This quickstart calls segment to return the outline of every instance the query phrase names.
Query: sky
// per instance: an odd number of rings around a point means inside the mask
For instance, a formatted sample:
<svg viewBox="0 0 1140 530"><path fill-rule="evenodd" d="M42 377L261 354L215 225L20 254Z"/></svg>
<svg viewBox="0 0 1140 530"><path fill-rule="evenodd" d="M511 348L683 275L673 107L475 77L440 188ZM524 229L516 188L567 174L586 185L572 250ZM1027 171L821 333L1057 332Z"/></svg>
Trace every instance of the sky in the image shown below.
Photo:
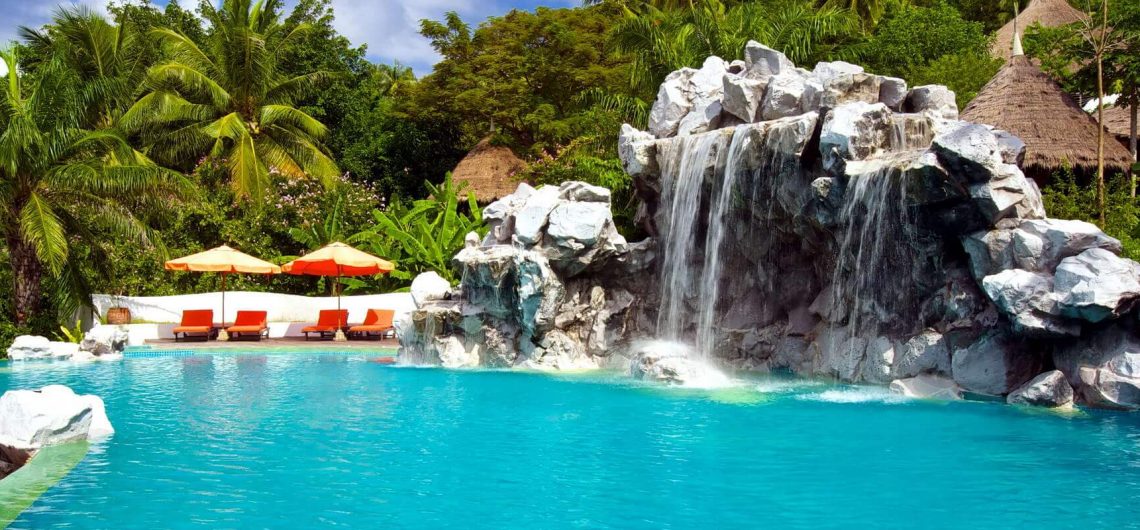
<svg viewBox="0 0 1140 530"><path fill-rule="evenodd" d="M419 20L427 18L440 20L446 11L456 11L473 27L488 16L504 14L513 8L530 10L539 5L562 7L581 5L581 0L332 0L336 29L356 44L367 44L369 59L379 62L391 62L396 60L413 67L419 76L428 73L438 57L426 39L418 34ZM52 12L57 6L83 4L105 11L107 0L0 0L0 43L6 44L16 38L18 26L37 27L49 21ZM191 7L196 4L196 0L181 0L182 7ZM157 5L164 5L166 0L151 0ZM291 8L292 3L286 0L287 7ZM0 76L4 73L0 61Z"/></svg>

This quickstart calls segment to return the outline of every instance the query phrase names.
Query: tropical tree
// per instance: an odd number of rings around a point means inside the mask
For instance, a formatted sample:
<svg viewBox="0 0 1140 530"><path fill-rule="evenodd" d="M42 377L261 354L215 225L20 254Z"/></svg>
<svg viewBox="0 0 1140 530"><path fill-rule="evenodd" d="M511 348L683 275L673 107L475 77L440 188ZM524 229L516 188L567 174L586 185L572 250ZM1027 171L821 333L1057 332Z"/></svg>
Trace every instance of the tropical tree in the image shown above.
<svg viewBox="0 0 1140 530"><path fill-rule="evenodd" d="M386 281L406 285L419 273L433 271L454 284L458 278L451 264L452 259L463 247L467 233L475 232L481 237L487 233L482 216L473 194L467 193L465 202L461 200L462 186L454 184L449 173L439 186L424 182L431 193L429 198L415 201L409 206L397 200L385 210L373 210L376 225L351 237L350 241L377 255L393 261L397 266ZM351 279L346 284L349 290L359 289L369 284L367 280ZM465 205L467 212L460 211Z"/></svg>
<svg viewBox="0 0 1140 530"><path fill-rule="evenodd" d="M683 67L697 67L710 55L732 58L740 56L748 40L756 40L783 52L796 63L809 63L827 57L844 57L840 45L858 37L859 31L855 18L845 9L832 6L819 7L802 0L761 0L727 5L719 0L693 0L690 7L678 9L660 9L652 5L626 9L625 16L612 32L611 42L616 51L632 56L631 84L643 93L652 93L668 73Z"/></svg>
<svg viewBox="0 0 1140 530"><path fill-rule="evenodd" d="M300 98L311 93L331 77L326 71L314 71L286 77L278 67L282 52L307 31L307 24L294 25L288 32L279 21L280 0L225 0L219 9L204 1L199 8L210 28L202 47L180 31L168 28L154 31L167 47L172 58L151 68L146 78L146 93L120 119L124 127L141 135L156 159L173 163L207 156L225 161L234 193L259 205L269 183L269 172L275 171L292 178L314 177L331 184L340 173L321 142L327 132L325 125L293 104Z"/></svg>
<svg viewBox="0 0 1140 530"><path fill-rule="evenodd" d="M70 260L72 247L81 243L92 250L97 261L101 255L102 241L148 246L154 243L153 232L135 212L148 207L169 207L169 200L185 194L190 185L183 176L160 168L132 147L121 133L111 128L91 129L86 98L99 91L65 66L68 58L54 55L37 67L32 84L25 86L18 72L16 52L9 50L0 53L7 70L0 99L0 220L13 276L14 322L23 327L40 309L44 274L76 302L78 291L86 291L78 260Z"/></svg>

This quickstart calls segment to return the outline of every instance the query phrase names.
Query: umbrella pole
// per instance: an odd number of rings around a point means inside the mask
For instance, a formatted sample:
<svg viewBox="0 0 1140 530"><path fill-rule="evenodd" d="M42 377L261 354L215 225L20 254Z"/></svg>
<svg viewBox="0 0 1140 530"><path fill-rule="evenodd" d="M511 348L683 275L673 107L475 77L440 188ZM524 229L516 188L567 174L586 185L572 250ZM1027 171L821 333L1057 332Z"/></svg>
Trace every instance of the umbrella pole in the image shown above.
<svg viewBox="0 0 1140 530"><path fill-rule="evenodd" d="M340 315L341 303L341 295L340 282L342 269L339 264L337 268L338 273L334 287L337 297L338 320ZM338 321L339 325L334 337L334 341L347 341L347 338L344 333L343 329L347 323Z"/></svg>
<svg viewBox="0 0 1140 530"><path fill-rule="evenodd" d="M221 295L222 299L221 310L221 328L218 333L217 338L218 341L228 341L229 339L228 332L226 331L225 312L225 304L226 284L227 272L221 272Z"/></svg>

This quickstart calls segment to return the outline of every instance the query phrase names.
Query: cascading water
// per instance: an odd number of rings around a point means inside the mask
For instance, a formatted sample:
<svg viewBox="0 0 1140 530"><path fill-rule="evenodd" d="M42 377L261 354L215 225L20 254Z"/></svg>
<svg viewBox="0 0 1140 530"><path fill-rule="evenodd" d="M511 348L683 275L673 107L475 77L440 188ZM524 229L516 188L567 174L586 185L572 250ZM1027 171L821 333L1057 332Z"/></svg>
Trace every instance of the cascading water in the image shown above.
<svg viewBox="0 0 1140 530"><path fill-rule="evenodd" d="M833 321L845 320L853 336L870 336L876 334L888 315L898 314L911 297L891 286L909 285L910 266L909 241L913 236L913 223L908 217L905 173L900 169L913 158L909 156L880 160L878 168L858 176L849 182L839 220L844 229L839 243L838 257L831 281Z"/></svg>
<svg viewBox="0 0 1140 530"><path fill-rule="evenodd" d="M720 166L719 159L723 152L724 134L704 134L683 138L669 144L665 149L662 176L663 205L667 205L665 212L663 232L667 234L661 273L661 311L658 318L657 329L659 337L674 340L682 339L687 318L685 299L692 295L695 272L691 264L697 248L698 214L700 210L702 189L706 171L711 167Z"/></svg>
<svg viewBox="0 0 1140 530"><path fill-rule="evenodd" d="M740 174L744 172L741 156L751 143L751 131L749 127L742 126L735 128L725 163L725 168L718 182L719 188L715 190L710 205L710 215L705 245L705 252L703 266L701 270L699 315L697 331L697 353L706 358L711 356L715 346L716 334L714 330L714 324L724 264L722 257L722 249L728 224L729 211L733 203L733 195L738 192L737 184Z"/></svg>

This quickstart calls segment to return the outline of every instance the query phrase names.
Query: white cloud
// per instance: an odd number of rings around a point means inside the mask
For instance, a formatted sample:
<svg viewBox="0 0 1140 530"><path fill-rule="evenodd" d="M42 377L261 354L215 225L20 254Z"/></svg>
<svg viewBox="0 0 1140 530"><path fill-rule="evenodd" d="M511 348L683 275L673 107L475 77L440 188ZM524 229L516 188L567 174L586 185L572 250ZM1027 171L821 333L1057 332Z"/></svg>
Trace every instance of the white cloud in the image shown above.
<svg viewBox="0 0 1140 530"><path fill-rule="evenodd" d="M420 20L425 19L441 20L447 11L456 11L473 29L488 16L504 14L513 8L530 9L536 4L566 7L581 4L578 0L332 0L335 17L334 27L355 44L368 44L368 58L384 62L399 61L413 67L418 75L426 74L439 57L426 38L419 35Z"/></svg>

